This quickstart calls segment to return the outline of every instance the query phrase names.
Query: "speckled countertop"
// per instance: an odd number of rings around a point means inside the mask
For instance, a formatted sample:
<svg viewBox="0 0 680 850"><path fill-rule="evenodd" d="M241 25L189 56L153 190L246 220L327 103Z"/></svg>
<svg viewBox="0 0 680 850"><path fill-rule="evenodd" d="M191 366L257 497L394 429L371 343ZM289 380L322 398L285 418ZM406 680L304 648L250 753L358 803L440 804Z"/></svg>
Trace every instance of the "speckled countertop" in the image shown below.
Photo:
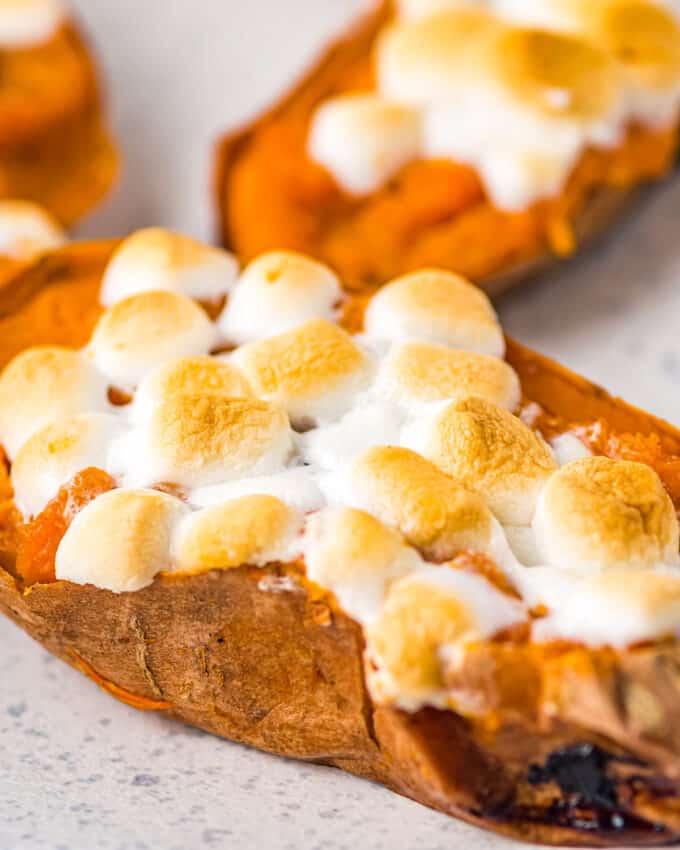
<svg viewBox="0 0 680 850"><path fill-rule="evenodd" d="M0 624L0 850L191 850L202 847L247 850L341 850L415 850L484 850L517 846L469 828L373 786L331 770L292 763L247 750L116 703L76 673L50 657L5 621ZM160 223L208 238L212 230L208 193L211 145L219 130L256 112L309 61L324 40L364 4L365 0L146 0L73 0L99 47L109 80L117 128L125 148L126 170L118 192L82 229L83 236L118 234L149 223ZM631 401L680 424L680 178L650 193L626 223L584 258L503 299L500 308L506 330L524 342L555 357Z"/></svg>

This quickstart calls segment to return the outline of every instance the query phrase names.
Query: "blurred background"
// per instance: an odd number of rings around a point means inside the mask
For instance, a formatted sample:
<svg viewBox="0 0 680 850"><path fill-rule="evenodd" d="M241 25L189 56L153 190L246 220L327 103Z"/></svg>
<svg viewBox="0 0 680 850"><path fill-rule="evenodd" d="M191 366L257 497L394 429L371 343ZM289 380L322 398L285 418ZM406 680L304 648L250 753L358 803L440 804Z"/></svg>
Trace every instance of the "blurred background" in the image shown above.
<svg viewBox="0 0 680 850"><path fill-rule="evenodd" d="M240 748L115 703L3 622L0 632L0 850L187 850L197 848L365 850L444 850L503 848L511 845L335 771L290 763ZM96 47L108 82L116 133L124 154L124 169L118 190L80 230L80 237L115 236L154 222L209 240L215 231L210 191L213 146L219 134L260 111L302 72L326 41L366 5L364 0L72 0ZM506 330L526 344L556 358L628 400L680 424L680 175L650 192L622 225L582 258L503 298L498 304Z"/></svg>

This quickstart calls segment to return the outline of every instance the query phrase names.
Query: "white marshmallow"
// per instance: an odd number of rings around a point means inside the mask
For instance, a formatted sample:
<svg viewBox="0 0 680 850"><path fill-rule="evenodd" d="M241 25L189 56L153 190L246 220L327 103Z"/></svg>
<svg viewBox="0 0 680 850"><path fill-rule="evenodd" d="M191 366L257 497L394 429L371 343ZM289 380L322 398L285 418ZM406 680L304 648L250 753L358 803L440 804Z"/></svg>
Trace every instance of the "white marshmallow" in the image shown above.
<svg viewBox="0 0 680 850"><path fill-rule="evenodd" d="M324 102L313 117L309 140L309 156L331 172L345 191L354 195L365 195L376 191L407 164L418 157L421 146L421 117L418 110L387 101L373 95L344 95Z"/></svg>
<svg viewBox="0 0 680 850"><path fill-rule="evenodd" d="M65 20L66 12L65 5L59 0L4 0L0 5L0 47L7 49L22 49L42 44L50 40Z"/></svg>
<svg viewBox="0 0 680 850"><path fill-rule="evenodd" d="M158 228L152 228L138 231L123 241L108 264L103 278L100 298L103 305L109 307L133 295L156 290L165 290L194 299L206 301L216 301L232 290L238 274L238 263L232 254L196 241L188 237Z"/></svg>
<svg viewBox="0 0 680 850"><path fill-rule="evenodd" d="M248 265L242 274L219 320L219 325L226 339L231 343L239 345L284 332L315 318L331 321L334 317L334 308L343 296L338 277L326 266L294 252L278 251L262 255Z"/></svg>
<svg viewBox="0 0 680 850"><path fill-rule="evenodd" d="M36 204L24 201L7 200L0 202L0 255L5 255L17 260L30 260L42 253L59 248L66 243L66 234L56 220L44 209ZM0 32L2 24L2 7L0 3Z"/></svg>
<svg viewBox="0 0 680 850"><path fill-rule="evenodd" d="M37 515L68 481L77 473L89 467L96 467L103 470L108 470L108 454L113 441L125 431L125 424L117 417L97 413L77 415L73 417L56 421L34 434L20 449L11 467L11 477L16 504L26 518Z"/></svg>

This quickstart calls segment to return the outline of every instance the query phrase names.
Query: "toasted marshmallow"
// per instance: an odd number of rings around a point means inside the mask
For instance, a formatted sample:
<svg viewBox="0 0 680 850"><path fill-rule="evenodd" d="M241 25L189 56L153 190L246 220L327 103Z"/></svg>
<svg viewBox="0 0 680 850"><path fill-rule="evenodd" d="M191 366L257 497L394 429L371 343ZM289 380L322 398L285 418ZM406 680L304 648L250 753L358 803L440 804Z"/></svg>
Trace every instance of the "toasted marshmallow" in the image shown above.
<svg viewBox="0 0 680 850"><path fill-rule="evenodd" d="M243 398L252 397L252 392L243 374L232 364L216 358L204 356L192 358L183 358L171 361L153 370L140 384L135 395L132 414L134 422L142 422L148 420L157 405L175 400L187 395L206 396L238 397Z"/></svg>
<svg viewBox="0 0 680 850"><path fill-rule="evenodd" d="M451 559L462 550L487 551L491 543L492 533L492 515L481 496L454 480L415 452L402 448L383 446L364 453L353 466L351 475L355 503L376 516L385 524L396 527L410 544L419 549L426 559L439 562Z"/></svg>
<svg viewBox="0 0 680 850"><path fill-rule="evenodd" d="M298 253L287 251L276 251L262 255L249 264L242 274L219 321L223 336L233 344L240 345L287 331L314 318L333 320L335 307L341 298L342 292L337 276L326 266Z"/></svg>
<svg viewBox="0 0 680 850"><path fill-rule="evenodd" d="M558 465L563 466L572 461L591 456L591 452L581 440L576 435L566 432L557 436L549 441Z"/></svg>
<svg viewBox="0 0 680 850"><path fill-rule="evenodd" d="M431 420L419 423L407 437L406 442L447 473L483 495L494 514L503 524L523 526L531 522L540 491L557 466L549 446L536 434L516 417L504 410L482 399L471 398L461 402L448 405Z"/></svg>
<svg viewBox="0 0 680 850"><path fill-rule="evenodd" d="M0 254L18 260L30 260L44 252L58 248L66 243L66 234L56 220L44 209L39 205L25 201L8 200L0 202ZM0 4L0 35L2 24L2 4Z"/></svg>
<svg viewBox="0 0 680 850"><path fill-rule="evenodd" d="M488 298L482 291L455 274L441 270L426 270L403 276L386 285L372 299L365 313L365 334L379 340L417 340L436 343L476 353L502 357L505 350L503 334L495 312Z"/></svg>
<svg viewBox="0 0 680 850"><path fill-rule="evenodd" d="M376 191L411 161L418 158L421 148L421 115L417 109L391 102L371 94L352 94L339 96L324 102L313 116L308 145L310 157L328 170L348 194L365 195Z"/></svg>
<svg viewBox="0 0 680 850"><path fill-rule="evenodd" d="M3 0L0 4L0 46L4 49L19 49L41 44L48 41L56 32L66 18L65 4L59 0Z"/></svg>
<svg viewBox="0 0 680 850"><path fill-rule="evenodd" d="M426 704L445 706L444 673L447 656L468 642L493 636L498 631L526 619L522 604L498 591L482 577L445 567L429 567L392 585L379 618L367 630L369 656L379 669L368 678L373 698L379 702L395 702L409 711Z"/></svg>
<svg viewBox="0 0 680 850"><path fill-rule="evenodd" d="M407 20L425 18L443 11L458 10L462 8L478 6L483 6L488 0L399 0L398 5L399 16Z"/></svg>
<svg viewBox="0 0 680 850"><path fill-rule="evenodd" d="M157 227L138 231L123 241L106 268L102 283L100 297L102 305L109 307L134 295L155 290L165 290L194 299L206 301L216 301L232 290L238 274L238 263L230 253L204 244L182 235L180 235Z"/></svg>
<svg viewBox="0 0 680 850"><path fill-rule="evenodd" d="M26 518L40 513L48 502L56 495L60 487L66 483L77 473L89 467L96 467L105 471L108 467L108 453L114 440L124 432L125 426L119 418L104 414L81 414L58 420L40 430L24 443L15 458L10 471L16 505Z"/></svg>
<svg viewBox="0 0 680 850"><path fill-rule="evenodd" d="M402 412L395 405L385 402L364 400L335 423L311 430L299 436L299 443L302 455L305 461L323 470L337 470L345 468L361 453L369 448L386 444L399 444L404 420Z"/></svg>
<svg viewBox="0 0 680 850"><path fill-rule="evenodd" d="M324 497L313 475L304 467L294 467L272 475L265 475L249 478L244 478L220 484L197 488L189 493L188 499L191 504L200 507L210 507L231 500L252 495L272 496L299 512L305 514L319 509L325 505Z"/></svg>
<svg viewBox="0 0 680 850"><path fill-rule="evenodd" d="M312 516L308 522L304 545L304 553L308 577L323 588L332 591L343 609L360 623L370 622L377 616L390 583L420 568L421 561L416 551L405 545L400 535L384 526L373 516L362 511L343 507L327 509Z"/></svg>
<svg viewBox="0 0 680 850"><path fill-rule="evenodd" d="M522 0L498 0L498 12L508 20L573 34L585 39L607 52L619 65L627 92L629 117L655 124L664 123L673 119L679 103L680 65L680 29L676 13L659 7L663 4L649 0L550 0L540 3L527 3Z"/></svg>
<svg viewBox="0 0 680 850"><path fill-rule="evenodd" d="M546 562L566 570L622 569L628 567L650 567L661 563L672 564L678 561L679 536L678 523L673 504L656 472L647 465L626 461L617 461L602 457L590 457L568 463L551 477L540 496L533 524L539 548Z"/></svg>
<svg viewBox="0 0 680 850"><path fill-rule="evenodd" d="M265 495L252 495L233 500L189 514L178 527L173 546L174 571L196 573L216 569L229 569L247 565L263 566L269 563L291 561L299 554L301 537L301 518L279 499Z"/></svg>
<svg viewBox="0 0 680 850"><path fill-rule="evenodd" d="M127 486L148 486L169 482L189 489L244 477L270 474L281 469L293 452L292 432L286 415L280 408L259 400L206 395L187 394L158 403L147 422L118 443L112 449L111 471L120 476Z"/></svg>
<svg viewBox="0 0 680 850"><path fill-rule="evenodd" d="M394 345L380 367L376 388L377 393L382 397L416 411L425 403L448 400L457 401L473 396L482 398L508 410L515 410L521 401L521 388L519 379L513 368L500 358L451 349L444 346L425 343L412 342Z"/></svg>
<svg viewBox="0 0 680 850"><path fill-rule="evenodd" d="M313 320L292 331L241 347L233 354L233 362L242 369L257 396L279 404L285 408L294 423L324 422L338 417L352 405L355 396L369 381L369 361L349 335L335 324L321 320Z"/></svg>
<svg viewBox="0 0 680 850"><path fill-rule="evenodd" d="M533 629L537 640L551 640L558 638L578 641L590 646L609 645L623 648L640 641L677 637L680 633L680 571L655 572L645 569L628 569L621 572L605 572L575 583L569 593L563 596L561 603L544 621L539 621Z"/></svg>
<svg viewBox="0 0 680 850"><path fill-rule="evenodd" d="M158 491L117 489L100 496L79 512L59 545L56 556L56 579L81 584L89 584L118 593L136 591L148 586L156 575L171 566L171 543L174 529L190 509L179 500Z"/></svg>
<svg viewBox="0 0 680 850"><path fill-rule="evenodd" d="M480 45L503 25L487 10L457 3L454 8L447 8L436 14L420 15L388 28L378 42L376 60L379 91L388 99L417 106L423 106L459 97L461 87L470 84L476 72L474 58L480 51Z"/></svg>
<svg viewBox="0 0 680 850"><path fill-rule="evenodd" d="M180 357L190 357L207 354L217 342L217 331L204 310L188 298L167 291L150 291L121 300L104 313L96 326L88 348L89 355L113 385L123 388L132 388L139 384L149 371L157 366Z"/></svg>
<svg viewBox="0 0 680 850"><path fill-rule="evenodd" d="M100 412L109 410L106 384L98 373L78 352L66 348L45 346L27 349L16 356L6 367L0 376L0 441L11 459L15 457L19 449L32 435L53 421L81 412Z"/></svg>

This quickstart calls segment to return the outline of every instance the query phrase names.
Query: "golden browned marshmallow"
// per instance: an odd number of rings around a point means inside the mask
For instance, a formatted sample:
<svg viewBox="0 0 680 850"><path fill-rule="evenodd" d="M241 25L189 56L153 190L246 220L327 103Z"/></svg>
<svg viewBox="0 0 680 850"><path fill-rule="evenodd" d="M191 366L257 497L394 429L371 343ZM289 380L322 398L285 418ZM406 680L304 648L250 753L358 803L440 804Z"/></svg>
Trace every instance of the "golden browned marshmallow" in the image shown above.
<svg viewBox="0 0 680 850"><path fill-rule="evenodd" d="M175 400L185 395L199 395L248 398L253 395L244 375L231 363L214 357L204 356L174 360L155 369L141 382L135 395L133 413L134 420L140 422L148 419L158 404Z"/></svg>
<svg viewBox="0 0 680 850"><path fill-rule="evenodd" d="M608 53L611 58L619 63L628 84L650 92L673 88L680 81L680 29L671 9L660 8L662 4L653 0L546 0L527 4L526 0L499 0L498 11L509 20L533 26L575 34ZM654 109L655 105L651 99L648 104ZM653 118L653 111L648 117Z"/></svg>
<svg viewBox="0 0 680 850"><path fill-rule="evenodd" d="M421 148L421 114L417 109L386 100L373 94L344 94L324 102L313 117L309 140L309 153L312 159L328 169L347 193L358 195L369 194L377 190L409 162L418 158Z"/></svg>
<svg viewBox="0 0 680 850"><path fill-rule="evenodd" d="M11 477L16 504L25 516L37 515L57 493L60 487L67 482L77 473L89 467L108 470L108 453L112 443L125 431L125 425L119 418L101 413L89 413L61 419L41 429L22 445L11 466Z"/></svg>
<svg viewBox="0 0 680 850"><path fill-rule="evenodd" d="M219 321L224 335L231 343L239 345L284 332L314 318L332 320L335 308L342 295L339 279L330 268L303 255L292 251L274 251L262 255L249 264L242 274Z"/></svg>
<svg viewBox="0 0 680 850"><path fill-rule="evenodd" d="M292 431L286 415L280 408L266 402L250 398L232 398L219 395L198 395L184 394L164 400L156 405L146 423L120 445L112 470L120 475L127 485L135 486L171 483L189 488L219 483L247 476L265 475L281 470L293 451Z"/></svg>
<svg viewBox="0 0 680 850"><path fill-rule="evenodd" d="M135 295L118 302L103 314L95 329L88 348L89 354L96 365L112 384L125 388L135 387L151 369L173 359L207 354L217 342L217 331L204 310L189 298L171 292L156 290Z"/></svg>
<svg viewBox="0 0 680 850"><path fill-rule="evenodd" d="M540 496L533 524L539 548L546 562L567 570L602 569L633 567L649 567L661 563L677 562L679 541L678 522L673 505L656 472L647 465L626 461L617 461L602 457L588 457L568 463L551 477Z"/></svg>
<svg viewBox="0 0 680 850"><path fill-rule="evenodd" d="M485 40L498 30L504 28L499 19L483 9L457 3L460 8L448 9L397 24L387 29L378 43L376 58L379 89L385 97L410 104L423 105L450 99L476 72L475 58Z"/></svg>
<svg viewBox="0 0 680 850"><path fill-rule="evenodd" d="M239 567L244 565L263 566L268 563L293 560L298 555L301 523L297 514L280 500L268 495L249 495L192 513L183 521L178 529L173 549L175 571L194 573L215 569L226 569Z"/></svg>
<svg viewBox="0 0 680 850"><path fill-rule="evenodd" d="M505 345L502 330L490 301L482 291L459 276L443 270L425 270L401 277L384 286L371 300L365 314L365 331L368 336L378 339L405 341L418 340L441 344L477 353L500 357L504 355Z"/></svg>
<svg viewBox="0 0 680 850"><path fill-rule="evenodd" d="M428 343L409 342L394 346L383 362L378 376L377 391L383 397L416 409L424 403L448 400L457 401L472 396L482 398L508 410L514 410L518 407L521 397L520 381L514 369L501 359L487 355L477 354Z"/></svg>
<svg viewBox="0 0 680 850"><path fill-rule="evenodd" d="M79 512L61 542L56 554L56 576L58 580L70 581L77 584L89 584L118 593L136 591L150 584L156 574L171 567L171 542L174 528L189 512L189 508L177 499L158 491L117 489L100 496Z"/></svg>
<svg viewBox="0 0 680 850"><path fill-rule="evenodd" d="M653 571L649 569L631 568L622 571L612 570L598 573L576 583L572 591L541 625L539 637L551 639L555 637L579 641L591 646L606 645L626 647L637 642L675 637L680 633L680 571L674 568L663 571Z"/></svg>
<svg viewBox="0 0 680 850"><path fill-rule="evenodd" d="M446 11L457 10L467 7L473 7L476 5L483 5L486 0L399 0L398 5L398 10L401 17L407 19L411 19L424 18L440 12Z"/></svg>
<svg viewBox="0 0 680 850"><path fill-rule="evenodd" d="M378 667L378 673L370 679L372 695L378 702L395 701L405 707L415 708L425 703L442 704L443 670L447 655L458 647L463 648L467 642L491 636L499 630L524 619L525 613L521 604L499 592L483 578L447 567L429 567L392 585L379 618L367 630L369 656Z"/></svg>
<svg viewBox="0 0 680 850"><path fill-rule="evenodd" d="M65 4L60 0L1 0L0 5L0 47L7 49L19 49L41 44L49 40L66 18Z"/></svg>
<svg viewBox="0 0 680 850"><path fill-rule="evenodd" d="M44 252L58 248L66 242L66 235L56 220L42 206L26 201L6 200L0 202L0 254L19 260L29 260ZM2 26L2 6L0 2L0 43Z"/></svg>
<svg viewBox="0 0 680 850"><path fill-rule="evenodd" d="M217 301L232 289L238 273L238 263L230 253L204 244L185 236L159 228L151 228L138 231L123 241L108 264L103 278L100 298L103 305L109 307L133 295L155 290L166 290L198 300Z"/></svg>
<svg viewBox="0 0 680 850"><path fill-rule="evenodd" d="M368 450L355 463L352 470L352 481L356 502L387 524L398 528L408 542L419 549L427 559L435 561L449 560L463 550L486 551L490 546L492 535L492 515L481 496L465 487L418 454L407 449L386 446Z"/></svg>
<svg viewBox="0 0 680 850"><path fill-rule="evenodd" d="M539 492L557 466L549 447L542 438L509 412L481 399L471 398L447 406L432 421L417 426L408 442L447 473L483 495L492 511L502 523L510 525L527 525L531 522Z"/></svg>
<svg viewBox="0 0 680 850"><path fill-rule="evenodd" d="M511 97L528 107L551 116L579 121L598 119L607 115L616 101L619 81L616 66L611 56L604 50L575 36L538 29L510 28L496 35L488 49L489 73Z"/></svg>
<svg viewBox="0 0 680 850"><path fill-rule="evenodd" d="M365 386L368 380L368 360L349 335L335 324L322 320L313 320L292 331L242 347L235 352L233 360L244 372L256 395L279 404L286 409L292 420L297 423L331 420L346 411L352 404L355 394Z"/></svg>
<svg viewBox="0 0 680 850"><path fill-rule="evenodd" d="M333 592L344 610L361 623L368 622L377 615L390 583L418 568L421 563L417 553L406 545L399 534L385 526L371 514L350 508L327 508L311 516L306 531L304 550L308 578L324 588Z"/></svg>
<svg viewBox="0 0 680 850"><path fill-rule="evenodd" d="M43 427L60 418L87 411L96 412L108 410L107 391L106 383L93 367L77 352L66 348L45 346L25 350L15 357L6 367L0 376L0 441L11 459L15 456L22 444Z"/></svg>
<svg viewBox="0 0 680 850"><path fill-rule="evenodd" d="M652 89L666 89L679 86L680 80L680 25L671 12L648 0L611 0L600 4L593 4L586 14L590 16L588 32L623 65L629 80L642 87Z"/></svg>

